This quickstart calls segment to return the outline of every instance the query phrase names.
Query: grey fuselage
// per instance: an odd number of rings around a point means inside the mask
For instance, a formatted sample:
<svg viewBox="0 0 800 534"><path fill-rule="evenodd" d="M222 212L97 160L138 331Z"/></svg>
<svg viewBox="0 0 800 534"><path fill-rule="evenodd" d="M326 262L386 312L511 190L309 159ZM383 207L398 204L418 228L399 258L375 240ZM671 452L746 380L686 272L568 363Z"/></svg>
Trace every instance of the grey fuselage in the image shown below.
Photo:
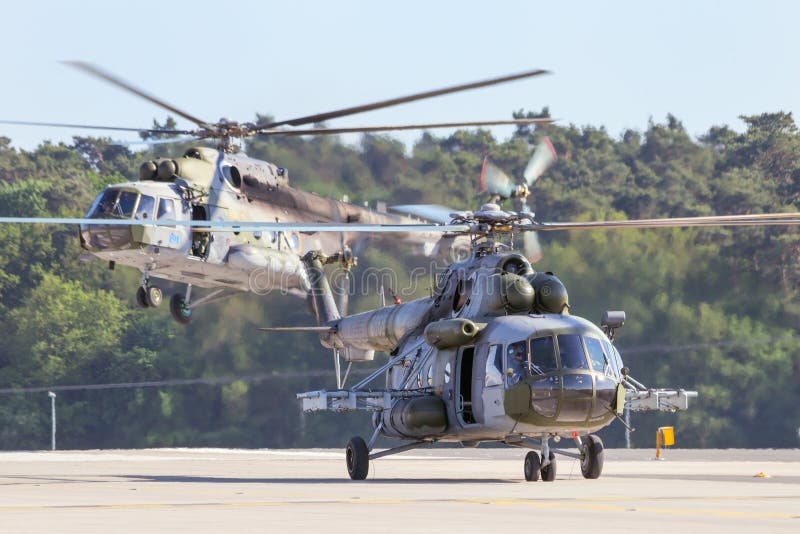
<svg viewBox="0 0 800 534"><path fill-rule="evenodd" d="M550 273L535 273L527 260L517 253L481 254L451 266L441 278L433 296L329 321L330 331L320 334L324 345L340 349L356 349L344 354L354 361L371 359L373 350L390 352L394 362L386 372L386 390L401 395L392 407L379 412L374 421L386 435L401 438L472 442L505 441L526 437L586 435L611 423L625 389L621 387L622 360L605 333L587 320L569 314L565 286ZM325 306L320 298L317 308Z"/></svg>

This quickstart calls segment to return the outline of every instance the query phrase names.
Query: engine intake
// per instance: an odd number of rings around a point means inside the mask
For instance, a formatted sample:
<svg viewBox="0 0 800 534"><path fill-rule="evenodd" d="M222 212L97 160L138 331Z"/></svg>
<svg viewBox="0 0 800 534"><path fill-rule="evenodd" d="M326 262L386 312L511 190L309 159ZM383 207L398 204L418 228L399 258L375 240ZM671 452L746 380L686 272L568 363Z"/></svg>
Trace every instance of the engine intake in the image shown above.
<svg viewBox="0 0 800 534"><path fill-rule="evenodd" d="M431 345L441 349L463 345L470 342L486 325L483 323L475 323L468 319L459 318L436 321L427 325L424 331L424 335L427 342Z"/></svg>

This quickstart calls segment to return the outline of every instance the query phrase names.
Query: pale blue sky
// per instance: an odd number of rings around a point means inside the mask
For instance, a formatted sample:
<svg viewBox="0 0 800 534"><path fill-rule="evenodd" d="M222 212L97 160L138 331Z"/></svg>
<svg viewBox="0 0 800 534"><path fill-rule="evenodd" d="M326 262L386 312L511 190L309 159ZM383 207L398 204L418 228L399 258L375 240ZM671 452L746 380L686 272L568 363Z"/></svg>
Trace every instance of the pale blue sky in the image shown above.
<svg viewBox="0 0 800 534"><path fill-rule="evenodd" d="M145 127L167 115L161 109L58 63L62 58L93 61L193 114L213 122L223 115L246 122L259 111L283 119L533 68L553 70L550 76L331 121L330 126L405 122L508 118L512 109L548 107L562 122L606 127L615 137L627 128L644 129L650 117L661 122L670 111L683 121L690 133L697 136L716 123L742 127L737 115L781 110L800 111L798 54L800 50L800 3L724 1L529 2L341 1L336 2L268 1L154 1L2 2L0 118ZM11 136L17 146L31 148L43 139L66 140L89 132L0 126L0 135ZM506 137L510 129L496 129L497 136ZM420 135L414 133L398 136L407 141Z"/></svg>

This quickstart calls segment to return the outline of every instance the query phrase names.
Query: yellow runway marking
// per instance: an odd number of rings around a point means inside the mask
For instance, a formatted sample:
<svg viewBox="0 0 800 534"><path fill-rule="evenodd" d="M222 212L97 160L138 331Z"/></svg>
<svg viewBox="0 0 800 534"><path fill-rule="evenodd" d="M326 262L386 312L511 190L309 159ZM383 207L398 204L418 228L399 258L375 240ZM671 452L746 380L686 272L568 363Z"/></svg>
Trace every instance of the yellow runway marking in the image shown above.
<svg viewBox="0 0 800 534"><path fill-rule="evenodd" d="M785 519L800 518L800 515L788 513L757 513L732 510L663 508L647 506L628 507L614 504L602 504L606 502L647 502L647 499L596 499L579 502L551 502L519 498L498 499L363 499L301 500L221 502L153 503L103 504L0 506L0 512L21 512L93 509L94 510L133 510L156 509L171 510L185 508L249 507L247 508L291 506L326 505L398 505L410 504L414 505L437 504L477 504L507 506L526 506L545 509L569 509L617 512L643 512L664 515L687 515L761 519L772 518ZM739 500L745 497L727 497L713 498L705 497L703 501L718 500ZM789 500L797 497L784 497Z"/></svg>

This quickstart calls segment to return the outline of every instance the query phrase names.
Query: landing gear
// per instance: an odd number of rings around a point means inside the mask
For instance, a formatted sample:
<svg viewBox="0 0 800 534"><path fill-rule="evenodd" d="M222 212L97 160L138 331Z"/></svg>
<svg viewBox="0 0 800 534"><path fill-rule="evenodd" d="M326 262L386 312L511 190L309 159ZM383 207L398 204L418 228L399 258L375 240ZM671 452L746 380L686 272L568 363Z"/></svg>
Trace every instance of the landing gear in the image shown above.
<svg viewBox="0 0 800 534"><path fill-rule="evenodd" d="M369 469L369 451L366 442L360 437L357 436L350 439L346 448L346 461L348 473L351 479L356 480L363 480L367 477Z"/></svg>
<svg viewBox="0 0 800 534"><path fill-rule="evenodd" d="M146 299L148 306L153 308L157 307L161 304L163 299L163 295L162 291L159 287L155 286L149 286L145 289Z"/></svg>
<svg viewBox="0 0 800 534"><path fill-rule="evenodd" d="M161 303L163 299L163 294L161 289L156 286L145 285L138 288L136 294L136 301L139 306L143 308L154 307L158 307Z"/></svg>
<svg viewBox="0 0 800 534"><path fill-rule="evenodd" d="M540 472L542 480L546 482L551 482L555 480L556 476L556 465L555 454L551 451L549 451L548 459L549 459L545 466L541 467Z"/></svg>
<svg viewBox="0 0 800 534"><path fill-rule="evenodd" d="M145 288L140 286L136 292L136 301L140 308L146 308L150 306L147 300L147 296Z"/></svg>
<svg viewBox="0 0 800 534"><path fill-rule="evenodd" d="M187 324L191 321L192 311L186 307L186 300L184 296L175 293L170 299L170 312L173 319L180 324Z"/></svg>
<svg viewBox="0 0 800 534"><path fill-rule="evenodd" d="M589 435L583 441L581 449L581 471L584 478L591 479L595 479L599 478L602 472L604 457L603 451L604 449L602 441L597 435Z"/></svg>
<svg viewBox="0 0 800 534"><path fill-rule="evenodd" d="M150 285L149 280L149 270L155 267L155 263L147 266L143 272L140 285L136 293L136 300L140 307L146 308L149 307L158 307L161 303L163 299L163 295L162 291L159 287Z"/></svg>
<svg viewBox="0 0 800 534"><path fill-rule="evenodd" d="M526 456L524 463L524 474L526 481L536 481L539 479L541 466L541 461L538 453L534 451L529 451Z"/></svg>

